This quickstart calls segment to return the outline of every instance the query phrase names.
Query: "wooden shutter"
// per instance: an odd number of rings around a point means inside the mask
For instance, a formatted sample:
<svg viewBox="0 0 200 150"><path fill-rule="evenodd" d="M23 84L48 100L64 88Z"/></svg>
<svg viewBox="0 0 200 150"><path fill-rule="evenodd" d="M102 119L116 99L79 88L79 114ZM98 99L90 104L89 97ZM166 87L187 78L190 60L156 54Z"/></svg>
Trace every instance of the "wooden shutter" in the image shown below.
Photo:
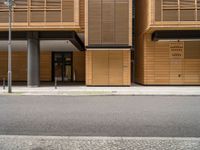
<svg viewBox="0 0 200 150"><path fill-rule="evenodd" d="M0 11L0 23L8 23L8 15L9 15L7 10L3 10L5 11Z"/></svg>
<svg viewBox="0 0 200 150"><path fill-rule="evenodd" d="M161 0L155 0L155 21L161 21Z"/></svg>
<svg viewBox="0 0 200 150"><path fill-rule="evenodd" d="M44 9L45 5L45 1L37 0L31 0L31 6L30 21L33 22L44 22L44 19L45 15L44 17L45 12Z"/></svg>
<svg viewBox="0 0 200 150"><path fill-rule="evenodd" d="M195 19L195 0L180 0L180 20L183 21L194 21Z"/></svg>
<svg viewBox="0 0 200 150"><path fill-rule="evenodd" d="M163 21L178 21L178 0L163 0Z"/></svg>
<svg viewBox="0 0 200 150"><path fill-rule="evenodd" d="M88 40L89 44L100 44L101 42L101 1L99 0L88 0L88 16L89 20L88 27L89 28L88 33Z"/></svg>
<svg viewBox="0 0 200 150"><path fill-rule="evenodd" d="M4 1L0 1L0 23L7 23L8 21L8 10L4 3Z"/></svg>
<svg viewBox="0 0 200 150"><path fill-rule="evenodd" d="M27 22L28 8L28 1L26 0L15 0L15 4L16 6L14 8L13 22L22 22L20 23L24 22Z"/></svg>
<svg viewBox="0 0 200 150"><path fill-rule="evenodd" d="M47 8L46 15L46 22L61 22L61 10L60 12L61 6L61 0L46 0L46 10Z"/></svg>
<svg viewBox="0 0 200 150"><path fill-rule="evenodd" d="M128 40L129 36L129 1L127 0L116 0L115 7L115 40L116 44L128 44L129 38Z"/></svg>
<svg viewBox="0 0 200 150"><path fill-rule="evenodd" d="M110 44L128 44L129 39L129 0L88 0L88 41L89 45L100 44L105 45Z"/></svg>
<svg viewBox="0 0 200 150"><path fill-rule="evenodd" d="M200 0L197 0L197 20L200 21Z"/></svg>
<svg viewBox="0 0 200 150"><path fill-rule="evenodd" d="M62 5L62 21L65 22L73 22L74 20L74 0L63 0Z"/></svg>
<svg viewBox="0 0 200 150"><path fill-rule="evenodd" d="M103 0L102 7L102 44L113 44L114 42L114 35L115 37L114 32L114 0Z"/></svg>
<svg viewBox="0 0 200 150"><path fill-rule="evenodd" d="M61 20L60 16L62 16L60 14L62 13L58 10L47 10L46 13L46 22L60 22Z"/></svg>

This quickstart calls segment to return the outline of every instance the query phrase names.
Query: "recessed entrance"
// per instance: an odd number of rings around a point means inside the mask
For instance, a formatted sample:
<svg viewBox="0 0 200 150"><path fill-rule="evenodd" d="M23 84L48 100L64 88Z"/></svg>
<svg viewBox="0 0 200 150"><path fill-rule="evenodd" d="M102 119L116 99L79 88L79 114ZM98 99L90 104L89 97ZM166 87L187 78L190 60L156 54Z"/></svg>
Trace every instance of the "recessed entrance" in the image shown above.
<svg viewBox="0 0 200 150"><path fill-rule="evenodd" d="M62 82L72 82L73 80L73 75L72 71L73 73L72 62L72 52L53 52L52 59L53 66L52 66L53 81L56 77L57 81Z"/></svg>

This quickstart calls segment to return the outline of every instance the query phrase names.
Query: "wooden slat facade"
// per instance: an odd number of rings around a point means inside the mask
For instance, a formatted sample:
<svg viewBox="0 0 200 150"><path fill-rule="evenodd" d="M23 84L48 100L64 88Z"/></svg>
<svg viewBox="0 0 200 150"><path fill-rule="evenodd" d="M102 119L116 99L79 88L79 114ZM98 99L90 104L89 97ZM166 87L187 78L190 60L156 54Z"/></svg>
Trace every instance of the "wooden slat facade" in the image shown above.
<svg viewBox="0 0 200 150"><path fill-rule="evenodd" d="M199 11L199 0L141 0L136 2L136 58L136 82L147 85L200 85L200 41L180 41L176 41L168 39L167 41L152 41L152 35L153 31L162 30L199 30L200 24L198 19Z"/></svg>
<svg viewBox="0 0 200 150"><path fill-rule="evenodd" d="M27 81L27 52L23 51L13 51L12 54L12 67L13 81ZM43 81L51 81L52 78L51 73L51 65L52 67L51 61L52 57L51 56L51 52L41 52L40 59L40 80ZM7 69L8 71L7 64L8 64L7 57L8 59L7 52L5 51L0 51L0 80L2 80L4 78L8 79L7 78Z"/></svg>
<svg viewBox="0 0 200 150"><path fill-rule="evenodd" d="M77 52L73 52L73 73L75 76L75 81L78 82L84 82L85 80L85 52L81 52L75 51Z"/></svg>
<svg viewBox="0 0 200 150"><path fill-rule="evenodd" d="M149 84L170 85L189 85L187 84L196 85L200 85L200 42L196 41L197 42L180 42L184 45L181 57L179 51L178 53L176 52L173 57L171 53L170 46L173 43L179 44L181 43L179 42L153 42L149 39L149 35L145 35L145 39L144 58L144 77L143 84Z"/></svg>

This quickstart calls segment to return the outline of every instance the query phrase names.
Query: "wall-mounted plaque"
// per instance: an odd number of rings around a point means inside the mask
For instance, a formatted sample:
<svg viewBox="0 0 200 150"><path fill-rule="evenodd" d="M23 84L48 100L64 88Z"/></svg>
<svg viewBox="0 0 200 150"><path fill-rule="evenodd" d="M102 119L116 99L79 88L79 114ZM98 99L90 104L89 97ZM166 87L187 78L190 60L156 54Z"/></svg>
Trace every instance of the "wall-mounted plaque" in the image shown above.
<svg viewBox="0 0 200 150"><path fill-rule="evenodd" d="M174 43L170 43L169 46L169 50L170 52L169 51L170 57L170 58L183 59L184 57L184 42L172 42Z"/></svg>

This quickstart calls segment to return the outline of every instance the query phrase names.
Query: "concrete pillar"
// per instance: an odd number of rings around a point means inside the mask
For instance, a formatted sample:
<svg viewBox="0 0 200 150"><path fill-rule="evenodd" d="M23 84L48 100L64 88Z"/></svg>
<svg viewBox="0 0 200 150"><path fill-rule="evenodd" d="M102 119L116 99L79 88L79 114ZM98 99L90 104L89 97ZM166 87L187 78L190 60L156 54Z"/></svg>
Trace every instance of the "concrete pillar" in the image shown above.
<svg viewBox="0 0 200 150"><path fill-rule="evenodd" d="M27 63L28 61L27 68L28 66L27 73L27 85L30 87L36 87L40 86L40 43L38 35L38 32L28 32L27 39L28 54Z"/></svg>

